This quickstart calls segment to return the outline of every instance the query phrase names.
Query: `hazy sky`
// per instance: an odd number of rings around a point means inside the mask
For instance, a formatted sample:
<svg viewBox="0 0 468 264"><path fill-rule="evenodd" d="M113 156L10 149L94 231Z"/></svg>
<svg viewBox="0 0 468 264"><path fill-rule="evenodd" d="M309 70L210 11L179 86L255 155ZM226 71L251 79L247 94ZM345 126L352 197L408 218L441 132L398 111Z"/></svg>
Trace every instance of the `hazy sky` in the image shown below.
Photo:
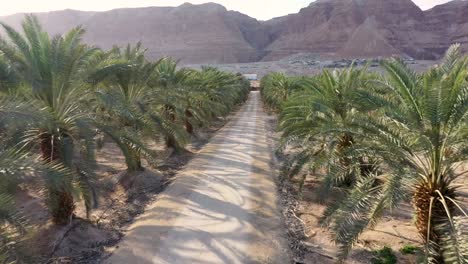
<svg viewBox="0 0 468 264"><path fill-rule="evenodd" d="M108 10L116 8L129 7L158 6L176 6L186 2L190 2L195 4L207 2L216 2L224 5L229 9L238 11L262 20L297 12L301 8L306 6L314 0L214 0L210 1L204 0L1 0L0 2L4 2L1 6L0 11L0 15L7 15L20 12L39 12L66 9L90 10L97 11ZM423 9L427 9L441 3L448 2L448 0L412 0Z"/></svg>

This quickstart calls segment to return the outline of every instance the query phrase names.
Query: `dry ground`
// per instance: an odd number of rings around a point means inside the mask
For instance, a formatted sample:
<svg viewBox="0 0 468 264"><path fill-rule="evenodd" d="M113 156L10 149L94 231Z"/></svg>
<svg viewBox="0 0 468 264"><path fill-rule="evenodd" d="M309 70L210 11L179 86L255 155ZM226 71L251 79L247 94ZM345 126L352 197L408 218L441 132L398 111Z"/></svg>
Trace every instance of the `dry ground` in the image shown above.
<svg viewBox="0 0 468 264"><path fill-rule="evenodd" d="M113 254L105 263L114 264L137 263L144 264L198 264L243 264L266 263L285 264L290 262L284 227L277 204L276 186L270 166L271 150L267 141L265 117L258 92L252 92L247 102L231 121L221 130L216 135L176 177L173 183L147 209L128 229L125 237Z"/></svg>
<svg viewBox="0 0 468 264"><path fill-rule="evenodd" d="M211 127L206 129L199 129L184 153L173 156L170 151L160 148L164 145L161 141L151 145L152 149L158 152L155 168L144 162L146 169L143 173L139 173L132 175L126 175L125 171L126 167L124 158L117 146L113 143L108 141L104 144L104 148L98 151L97 156L98 168L96 172L98 177L97 182L100 197L98 209L93 210L90 220L85 220L85 210L81 202L77 202L76 217L70 226L60 227L54 226L50 221L50 217L44 203L44 193L38 188L37 177L29 174L25 179L16 195L16 201L32 224L32 233L29 237L24 250L28 263L101 263L100 259L108 255L108 250L122 239L124 228L138 215L144 212L146 205L156 198L158 194L172 181L176 173L186 165L189 161L231 117L225 120L215 121ZM124 176L125 182L121 180Z"/></svg>

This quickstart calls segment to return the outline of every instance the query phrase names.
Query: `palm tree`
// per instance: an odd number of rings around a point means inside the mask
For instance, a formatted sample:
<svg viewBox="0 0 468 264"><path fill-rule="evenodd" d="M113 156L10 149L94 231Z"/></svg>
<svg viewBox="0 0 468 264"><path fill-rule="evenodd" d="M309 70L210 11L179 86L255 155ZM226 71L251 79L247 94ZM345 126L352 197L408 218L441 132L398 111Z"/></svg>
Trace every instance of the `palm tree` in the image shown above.
<svg viewBox="0 0 468 264"><path fill-rule="evenodd" d="M386 208L395 208L402 199L411 196L416 215L415 224L425 244L428 263L468 263L468 235L465 230L468 223L467 209L460 203L456 180L468 173L460 169L460 164L468 159L468 74L468 58L460 56L459 45L450 48L442 64L433 68L422 74L417 74L401 61L395 60L386 61L382 64L386 71L386 76L369 87L367 94L362 93L362 100L382 108L363 118L357 118L351 126L360 127L367 137L368 150L375 155L380 156L385 167L389 169L386 173L378 176L382 183L375 186L376 176L360 180L344 199L327 212L325 223L331 224L342 250L342 256L346 255L350 247L365 228L374 226ZM380 89L386 89L387 93L382 93ZM378 92L372 89L377 87Z"/></svg>
<svg viewBox="0 0 468 264"><path fill-rule="evenodd" d="M289 96L293 91L301 89L302 85L302 81L301 78L289 77L281 73L272 73L262 78L261 83L261 93L263 100L268 107L272 110L276 111L280 110L281 104L287 100Z"/></svg>
<svg viewBox="0 0 468 264"><path fill-rule="evenodd" d="M171 122L176 124L183 125L181 120L184 120L184 124L188 133L192 132L192 124L188 120L193 117L193 113L189 111L186 111L188 102L187 99L187 81L191 71L187 69L177 69L178 62L170 58L162 58L157 64L152 86L154 90L153 92L158 95L161 107L160 112ZM175 134L168 134L166 137L166 146L175 150L176 152L180 152L184 147L188 140L187 135L179 134L179 138L177 139Z"/></svg>
<svg viewBox="0 0 468 264"><path fill-rule="evenodd" d="M177 142L184 142L186 138L182 128L171 119L160 113L161 106L165 100L169 100L165 94L156 93L153 88L156 69L161 62L151 63L146 61L141 44L137 44L134 48L129 45L123 51L115 47L89 78L94 84L96 91L96 99L95 106L97 118L97 127L115 141L125 156L128 172L135 172L144 170L141 160L143 156L149 163L153 163L155 152L146 147L146 140L150 139L157 140L158 136L171 137ZM175 103L179 98L171 98Z"/></svg>
<svg viewBox="0 0 468 264"><path fill-rule="evenodd" d="M232 111L235 105L240 104L246 101L250 92L250 83L240 75L236 75L218 70L218 69L210 67L203 67L200 72L201 82L209 94L208 96L212 102L216 102L219 104L225 105L224 111L220 111L217 115L225 116L231 111Z"/></svg>
<svg viewBox="0 0 468 264"><path fill-rule="evenodd" d="M371 78L366 68L361 69L351 68L341 71L324 71L319 75L303 81L303 90L290 94L288 100L283 104L279 126L283 132L282 137L284 146L293 146L297 149L284 167L290 178L296 176L306 166L314 171L320 167L327 170L324 193L329 193L329 188L342 184L349 186L354 183L358 175L370 173L376 169L373 161L367 157L357 156L353 153L360 140L358 131L350 125L360 112L369 110L362 107L357 99L358 93ZM300 183L301 188L308 173L304 173Z"/></svg>
<svg viewBox="0 0 468 264"><path fill-rule="evenodd" d="M216 118L227 115L233 110L234 106L243 102L246 100L250 89L249 83L240 76L222 72L214 68L207 67L203 67L201 71L192 71L186 82L188 87L186 95L187 104L185 109L186 117L186 121L194 120L197 124L208 124ZM189 129L191 126L186 125Z"/></svg>
<svg viewBox="0 0 468 264"><path fill-rule="evenodd" d="M211 94L213 90L209 87L214 81L208 77L210 76L201 71L190 70L186 70L186 77L181 85L179 85L177 91L181 95L179 102L181 103L177 106L184 114L181 118L184 120L186 132L192 136L195 132L195 127L198 126L198 127L209 124L218 114L224 111L226 105L219 105L213 100L211 100Z"/></svg>
<svg viewBox="0 0 468 264"><path fill-rule="evenodd" d="M74 172L72 177L66 174L49 173L47 184L48 205L55 223L64 224L69 222L75 209L75 198L73 193L80 193L84 199L88 214L95 201L95 193L92 187L94 164L94 145L91 115L82 106L87 99L83 73L86 69L90 60L99 51L80 43L85 30L78 27L71 30L63 36L50 37L41 27L36 17L28 15L23 23L24 36L6 24L2 24L10 41L0 40L0 49L5 59L17 75L21 77L26 88L22 89L18 97L21 103L28 106L21 109L25 116L35 116L28 121L20 124L24 126L24 145L32 149L39 148L43 162L53 164L61 164ZM79 151L83 156L78 159L75 154ZM6 113L12 112L6 109Z"/></svg>
<svg viewBox="0 0 468 264"><path fill-rule="evenodd" d="M178 69L177 61L169 58L162 58L157 65L153 88L155 93L161 100L161 111L168 119L177 124L184 125L187 134L194 134L194 126L200 126L207 125L216 118L228 115L235 105L241 103L246 100L249 92L249 84L245 79L240 76L224 72L212 67L204 67L199 71L184 68ZM166 139L167 147L172 148L178 151L182 150L184 142L180 140L178 144L170 134Z"/></svg>

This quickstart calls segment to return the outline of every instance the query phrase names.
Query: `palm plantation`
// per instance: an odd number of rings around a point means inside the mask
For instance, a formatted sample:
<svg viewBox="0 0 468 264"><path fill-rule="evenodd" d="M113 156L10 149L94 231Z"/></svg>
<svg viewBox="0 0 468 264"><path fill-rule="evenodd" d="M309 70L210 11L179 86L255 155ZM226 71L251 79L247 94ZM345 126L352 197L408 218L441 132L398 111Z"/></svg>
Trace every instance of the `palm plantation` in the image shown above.
<svg viewBox="0 0 468 264"><path fill-rule="evenodd" d="M97 204L99 193L96 183L96 147L109 140L115 142L125 157L128 172L143 171L142 158L146 159L151 167L156 153L148 147L149 141L159 145L160 139L171 140L170 147L184 148L197 127L208 126L212 120L227 115L235 105L244 101L248 92L248 86L242 78L215 70L199 71L179 69L176 62L168 58L153 62L147 60L141 44L106 51L84 44L82 38L85 31L78 26L61 36L51 36L43 30L36 17L28 15L22 25L22 31L18 31L5 24L1 24L6 33L0 40L0 90L1 94L0 119L0 133L2 137L0 144L0 218L2 222L0 249L2 261L20 261L14 241L19 242L27 231L28 222L14 203L14 193L26 172L38 176L53 223L60 225L69 225L75 216L76 202L82 199L88 217Z"/></svg>
<svg viewBox="0 0 468 264"><path fill-rule="evenodd" d="M156 64L147 62L144 56L144 50L138 45L134 47L129 46L123 51L116 48L106 55L106 59L98 65L90 77L95 95L94 108L96 112L97 126L101 132L108 136L118 145L125 157L128 172L134 172L143 170L141 159L143 155L147 160L151 161L154 155L151 150L146 147L143 139L155 139L158 132L171 126L168 121L161 118L155 109L149 84L152 80ZM156 122L150 119L157 119Z"/></svg>
<svg viewBox="0 0 468 264"><path fill-rule="evenodd" d="M294 177L305 165L314 169L326 168L328 172L327 178L324 182L330 187L337 184L351 185L361 172L370 174L373 164L366 156L353 155L353 147L360 138L359 133L350 126L354 119L360 106L357 96L358 92L372 76L366 69L359 69L351 68L340 72L324 70L322 74L303 81L303 88L299 91L293 92L283 105L280 120L280 128L283 132L283 141L288 145L296 144L300 149L290 161L287 168L290 177ZM305 181L306 174L304 174L301 182Z"/></svg>
<svg viewBox="0 0 468 264"><path fill-rule="evenodd" d="M280 127L285 145L293 148L294 154L286 164L285 172L289 174L312 173L318 168L323 167L325 187L334 186L340 190L343 196L330 203L322 218L322 223L330 228L339 247L341 259L345 259L351 248L365 229L373 228L386 210L398 208L401 202L408 197L412 197L416 227L425 245L427 263L466 263L468 256L468 237L464 229L467 223L467 208L460 201L457 180L468 175L460 166L467 160L468 98L468 60L460 54L459 47L455 45L448 52L441 65L434 67L422 74L416 73L399 60L388 60L381 63L386 72L381 75L365 73L366 69L361 70L351 69L332 73L325 71L305 84L303 90L288 98L277 95L278 88L272 87L268 77L263 84L264 97L267 103L275 96L280 103ZM352 186L344 186L340 184L350 173L351 168L355 176Z"/></svg>
<svg viewBox="0 0 468 264"><path fill-rule="evenodd" d="M82 202L88 219L100 198L96 157L105 143L113 142L125 159L126 174L138 174L147 169L155 169L158 152L152 146L158 146L174 156L184 151L198 131L227 116L246 100L250 91L249 83L241 76L206 67L196 70L181 67L176 60L165 58L154 61L148 59L140 43L106 51L86 44L82 40L85 30L79 26L60 36L49 36L34 16L27 16L20 32L5 24L1 24L5 32L0 39L0 262L21 262L20 246L30 230L28 220L14 200L26 175L33 175L41 190L52 223L57 226L71 225L77 216L78 202ZM293 180L298 176L301 189L308 177L319 175L324 198L330 198L321 220L322 224L330 229L339 250L340 261L344 260L364 230L374 228L387 210L397 210L402 203L410 200L414 208L414 223L425 246L425 258L428 263L466 263L468 258L468 210L461 200L458 182L468 174L462 167L468 158L468 59L461 55L458 45L451 47L442 63L422 73L415 73L401 60L391 59L382 62L383 73L373 73L366 67L352 67L342 70L325 70L314 77L291 77L278 73L267 75L262 81L262 97L266 107L279 115L278 129L281 133L280 151L290 154L282 169L286 179Z"/></svg>
<svg viewBox="0 0 468 264"><path fill-rule="evenodd" d="M279 110L283 102L287 100L291 93L296 90L300 90L302 85L300 79L292 77L289 77L281 73L273 73L266 76L262 79L262 86L267 89L262 89L262 96L265 103L270 109L275 110Z"/></svg>

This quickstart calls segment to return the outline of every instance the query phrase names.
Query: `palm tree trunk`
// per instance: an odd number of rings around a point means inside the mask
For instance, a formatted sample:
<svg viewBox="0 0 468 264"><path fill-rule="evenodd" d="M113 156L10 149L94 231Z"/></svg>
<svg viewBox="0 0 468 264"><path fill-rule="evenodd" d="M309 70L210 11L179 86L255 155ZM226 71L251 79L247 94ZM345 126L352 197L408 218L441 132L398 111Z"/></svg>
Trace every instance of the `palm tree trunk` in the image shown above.
<svg viewBox="0 0 468 264"><path fill-rule="evenodd" d="M69 223L74 213L75 207L74 200L73 196L69 190L68 183L63 179L65 181L60 184L63 186L48 186L49 198L48 196L49 210L51 211L52 217L53 222L58 225L63 225ZM45 162L52 162L57 161L61 162L60 147L60 143L57 138L53 135L49 133L42 133L40 136L40 140L41 156Z"/></svg>
<svg viewBox="0 0 468 264"><path fill-rule="evenodd" d="M137 151L134 150L130 148L128 148L129 155L130 156L126 157L127 169L128 172L132 172L143 171L144 169L141 162L141 154Z"/></svg>
<svg viewBox="0 0 468 264"><path fill-rule="evenodd" d="M187 133L189 133L191 136L194 132L194 129L192 124L190 123L190 119L191 117L192 119L193 115L189 110L186 110L185 113L185 126Z"/></svg>
<svg viewBox="0 0 468 264"><path fill-rule="evenodd" d="M416 217L416 227L426 246L426 252L428 255L429 263L445 263L442 256L441 239L441 231L437 229L437 226L448 221L446 210L443 205L439 200L440 197L435 190L439 190L444 196L454 199L455 197L455 193L448 191L444 191L445 188L441 188L438 186L426 183L422 183L417 186L413 198L413 205L415 209ZM450 203L448 204L451 215L454 211L454 205Z"/></svg>
<svg viewBox="0 0 468 264"><path fill-rule="evenodd" d="M337 150L340 156L340 162L343 167L347 167L350 166L351 161L346 157L345 156L346 149L352 146L354 142L353 136L348 133L344 133L340 138L338 143ZM353 185L356 179L355 179L354 175L348 173L345 178L343 183L348 187Z"/></svg>
<svg viewBox="0 0 468 264"><path fill-rule="evenodd" d="M178 151L179 147L176 140L174 136L170 135L169 134L166 138L166 146L167 148L171 148L177 151ZM171 122L175 122L176 117L175 116L173 107L169 105L165 105L167 106L164 106L165 111L168 118Z"/></svg>
<svg viewBox="0 0 468 264"><path fill-rule="evenodd" d="M61 190L56 190L52 189L54 190L49 190L49 195L48 199L51 210L52 218L53 222L57 225L64 225L69 224L71 220L74 213L75 207L73 195L69 192Z"/></svg>
<svg viewBox="0 0 468 264"><path fill-rule="evenodd" d="M172 136L168 136L166 139L166 146L167 148L171 148L175 150L179 149L178 148L178 145L174 137Z"/></svg>

